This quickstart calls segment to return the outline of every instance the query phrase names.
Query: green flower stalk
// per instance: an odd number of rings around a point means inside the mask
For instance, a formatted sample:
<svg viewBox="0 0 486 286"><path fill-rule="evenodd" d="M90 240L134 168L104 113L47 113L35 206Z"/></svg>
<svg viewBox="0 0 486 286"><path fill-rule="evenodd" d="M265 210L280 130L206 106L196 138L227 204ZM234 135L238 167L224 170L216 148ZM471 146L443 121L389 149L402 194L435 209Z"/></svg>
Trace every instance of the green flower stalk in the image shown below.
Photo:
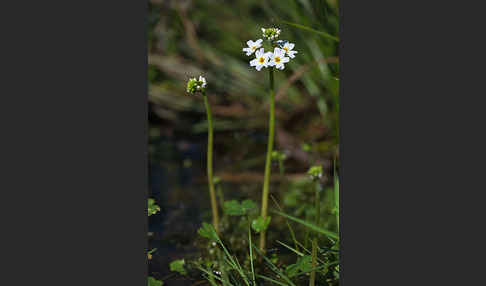
<svg viewBox="0 0 486 286"><path fill-rule="evenodd" d="M315 225L319 228L320 220L320 194L321 186L319 181L322 176L322 166L314 166L309 169L308 173L315 185L315 210L316 214L315 221ZM313 269L311 273L309 282L309 286L315 286L316 272L315 270L317 266L317 232L313 238L312 245L312 269Z"/></svg>
<svg viewBox="0 0 486 286"><path fill-rule="evenodd" d="M206 80L204 77L200 76L198 80L195 78L189 80L187 86L187 91L191 94L201 93L203 97L207 115L208 125L208 138L207 161L207 171L209 191L212 211L212 219L215 230L219 233L219 217L216 197L214 185L213 172L213 131L212 116L210 106L206 94Z"/></svg>
<svg viewBox="0 0 486 286"><path fill-rule="evenodd" d="M273 66L269 70L270 97L270 104L269 127L268 138L266 159L264 177L264 181L262 195L262 203L261 216L265 222L267 218L268 207L269 185L270 176L271 170L271 166L273 146L274 140L275 116L275 102L274 81ZM262 252L265 252L266 229L263 229L260 233L260 242L259 247Z"/></svg>

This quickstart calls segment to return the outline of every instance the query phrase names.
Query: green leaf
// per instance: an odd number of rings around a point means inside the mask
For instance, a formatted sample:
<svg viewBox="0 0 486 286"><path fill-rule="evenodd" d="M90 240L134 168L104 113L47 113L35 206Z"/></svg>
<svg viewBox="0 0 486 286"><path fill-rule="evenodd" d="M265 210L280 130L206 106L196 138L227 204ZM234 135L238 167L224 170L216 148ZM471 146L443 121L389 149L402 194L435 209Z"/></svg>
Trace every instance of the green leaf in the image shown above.
<svg viewBox="0 0 486 286"><path fill-rule="evenodd" d="M157 248L155 248L153 249L147 252L150 254L151 254L157 250Z"/></svg>
<svg viewBox="0 0 486 286"><path fill-rule="evenodd" d="M271 219L272 218L268 216L265 220L261 216L252 221L252 225L251 225L253 230L258 233L266 229L267 229Z"/></svg>
<svg viewBox="0 0 486 286"><path fill-rule="evenodd" d="M202 227L198 229L198 234L213 241L218 241L218 237L214 228L212 225L207 223L203 222Z"/></svg>
<svg viewBox="0 0 486 286"><path fill-rule="evenodd" d="M160 212L160 208L159 206L155 204L155 200L151 198L149 198L148 201L148 216L149 216L156 214L159 210Z"/></svg>
<svg viewBox="0 0 486 286"><path fill-rule="evenodd" d="M285 153L278 151L273 151L271 155L272 160L277 161L283 161L287 159L287 155Z"/></svg>
<svg viewBox="0 0 486 286"><path fill-rule="evenodd" d="M256 208L257 206L253 201L249 200L244 200L241 204L237 201L236 200L232 200L230 201L226 201L224 204L224 212L229 215L232 216L240 216L245 215L251 210Z"/></svg>
<svg viewBox="0 0 486 286"><path fill-rule="evenodd" d="M162 286L163 284L163 282L155 279L156 278L150 277L148 277L148 286Z"/></svg>
<svg viewBox="0 0 486 286"><path fill-rule="evenodd" d="M293 277L299 274L299 271L304 272L310 272L312 269L312 256L309 255L305 255L307 256L299 257L296 263L288 266L286 267L285 271L289 277Z"/></svg>
<svg viewBox="0 0 486 286"><path fill-rule="evenodd" d="M213 184L216 185L220 183L221 182L221 178L216 176L214 176L213 179Z"/></svg>
<svg viewBox="0 0 486 286"><path fill-rule="evenodd" d="M177 272L183 275L186 275L187 273L188 272L184 269L185 261L184 259L178 259L180 260L175 260L170 263L170 270L173 271Z"/></svg>
<svg viewBox="0 0 486 286"><path fill-rule="evenodd" d="M251 200L244 200L241 204L242 208L247 212L256 208L257 208L257 207L256 203Z"/></svg>
<svg viewBox="0 0 486 286"><path fill-rule="evenodd" d="M232 216L238 216L245 215L246 212L239 202L235 200L230 200L232 201L228 201L224 202L224 212L229 215Z"/></svg>

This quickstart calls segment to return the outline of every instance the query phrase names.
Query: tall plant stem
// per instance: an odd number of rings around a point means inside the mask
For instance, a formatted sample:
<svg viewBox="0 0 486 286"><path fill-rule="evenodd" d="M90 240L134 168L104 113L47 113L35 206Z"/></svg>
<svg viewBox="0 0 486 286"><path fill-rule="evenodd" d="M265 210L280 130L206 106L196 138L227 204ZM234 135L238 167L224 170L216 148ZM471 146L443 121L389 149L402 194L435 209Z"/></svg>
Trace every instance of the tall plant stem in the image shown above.
<svg viewBox="0 0 486 286"><path fill-rule="evenodd" d="M314 286L315 284L316 273L317 261L317 239L318 233L315 233L315 235L312 242L312 271L310 277L309 285ZM320 219L320 184L318 180L315 180L315 208L316 214L315 221L315 225L319 227Z"/></svg>
<svg viewBox="0 0 486 286"><path fill-rule="evenodd" d="M215 192L213 178L212 160L213 158L213 134L212 117L210 108L207 97L205 93L203 93L203 96L207 114L208 124L208 138L207 161L207 171L209 190L211 203L213 224L214 228L219 234L219 219L218 210Z"/></svg>
<svg viewBox="0 0 486 286"><path fill-rule="evenodd" d="M268 204L269 188L269 184L271 168L271 156L273 149L274 136L275 118L275 103L274 80L273 67L270 67L269 70L270 97L270 104L269 127L268 138L266 160L265 166L264 181L262 195L262 204L261 215L265 223L267 216ZM260 242L259 247L262 252L265 253L266 228L260 232Z"/></svg>

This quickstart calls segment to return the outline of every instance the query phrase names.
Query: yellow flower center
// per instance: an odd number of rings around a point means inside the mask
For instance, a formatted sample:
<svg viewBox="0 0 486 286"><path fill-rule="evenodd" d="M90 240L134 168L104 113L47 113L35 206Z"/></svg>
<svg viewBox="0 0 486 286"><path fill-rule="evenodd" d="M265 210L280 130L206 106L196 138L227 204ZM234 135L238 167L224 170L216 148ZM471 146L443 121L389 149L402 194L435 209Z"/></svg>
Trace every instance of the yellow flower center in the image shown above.
<svg viewBox="0 0 486 286"><path fill-rule="evenodd" d="M263 64L265 60L264 59L263 57L260 57L259 60L260 63Z"/></svg>
<svg viewBox="0 0 486 286"><path fill-rule="evenodd" d="M253 51L256 50L257 47L256 46L252 46L251 48Z"/></svg>
<svg viewBox="0 0 486 286"><path fill-rule="evenodd" d="M286 51L286 53L290 52L287 50L289 49L285 47L282 49Z"/></svg>
<svg viewBox="0 0 486 286"><path fill-rule="evenodd" d="M278 63L281 61L280 57L275 57L275 62Z"/></svg>

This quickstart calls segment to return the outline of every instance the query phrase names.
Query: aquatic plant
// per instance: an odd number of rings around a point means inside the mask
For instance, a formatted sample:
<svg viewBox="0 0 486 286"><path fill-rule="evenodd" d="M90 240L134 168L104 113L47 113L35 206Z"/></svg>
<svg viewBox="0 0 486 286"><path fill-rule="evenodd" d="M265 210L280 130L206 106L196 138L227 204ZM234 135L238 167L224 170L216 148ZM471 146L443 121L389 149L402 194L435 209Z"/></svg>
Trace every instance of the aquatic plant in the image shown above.
<svg viewBox="0 0 486 286"><path fill-rule="evenodd" d="M263 41L261 38L256 41L249 40L247 43L248 47L242 49L248 57L255 52L255 59L250 61L250 65L259 71L263 68L269 68L269 82L270 104L269 124L267 148L261 206L261 216L254 221L252 225L260 234L260 240L259 247L262 252L265 252L266 230L272 217L267 216L268 210L269 185L271 169L271 165L275 132L275 100L274 77L274 69L282 70L285 68L285 64L289 62L290 58L294 58L297 51L293 51L294 44L283 40L274 41L280 36L281 30L277 28L262 28L263 38L267 40L266 44L274 51L266 52L264 48L261 48Z"/></svg>
<svg viewBox="0 0 486 286"><path fill-rule="evenodd" d="M187 86L187 92L190 94L195 95L199 93L202 94L206 110L208 123L208 135L207 158L207 170L208 182L211 205L212 213L213 225L218 233L219 227L219 217L215 190L214 186L213 171L213 129L212 116L210 106L206 94L206 87L207 83L205 77L199 75L199 79L193 78L189 79Z"/></svg>

